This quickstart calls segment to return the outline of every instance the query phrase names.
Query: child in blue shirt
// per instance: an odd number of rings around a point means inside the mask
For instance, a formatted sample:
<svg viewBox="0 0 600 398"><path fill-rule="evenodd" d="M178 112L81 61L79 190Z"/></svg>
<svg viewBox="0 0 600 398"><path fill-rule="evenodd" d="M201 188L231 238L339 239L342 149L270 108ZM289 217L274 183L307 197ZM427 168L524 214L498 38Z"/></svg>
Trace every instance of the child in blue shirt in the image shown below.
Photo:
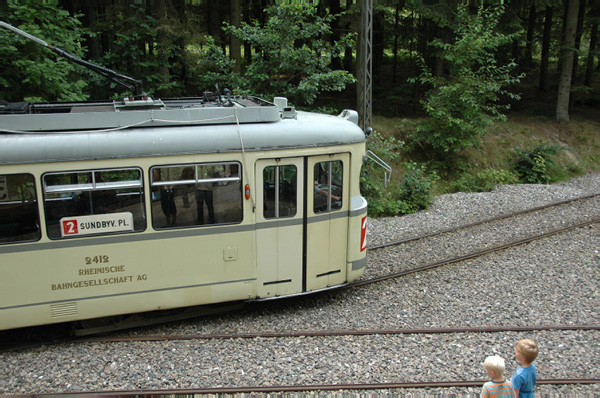
<svg viewBox="0 0 600 398"><path fill-rule="evenodd" d="M521 364L511 378L511 382L515 390L516 398L533 398L533 391L535 386L537 374L537 370L533 362L538 357L538 348L536 342L530 339L525 339L518 342L515 347L515 354L516 360Z"/></svg>

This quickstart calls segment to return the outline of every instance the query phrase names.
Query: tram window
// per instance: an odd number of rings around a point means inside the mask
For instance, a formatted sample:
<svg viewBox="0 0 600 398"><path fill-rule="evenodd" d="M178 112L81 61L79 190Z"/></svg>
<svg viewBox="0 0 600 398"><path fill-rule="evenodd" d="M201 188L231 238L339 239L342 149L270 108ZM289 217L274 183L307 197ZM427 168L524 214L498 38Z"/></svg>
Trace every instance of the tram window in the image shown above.
<svg viewBox="0 0 600 398"><path fill-rule="evenodd" d="M297 212L297 170L296 166L290 165L272 166L265 167L263 171L264 191L264 217L268 219L275 218L294 217Z"/></svg>
<svg viewBox="0 0 600 398"><path fill-rule="evenodd" d="M8 175L0 175L0 244L5 243L10 243L32 241L38 240L40 236L39 215L36 190L34 177L30 174L12 174Z"/></svg>
<svg viewBox="0 0 600 398"><path fill-rule="evenodd" d="M314 212L318 213L338 210L342 207L343 177L343 165L341 161L329 161L315 164L314 171Z"/></svg>
<svg viewBox="0 0 600 398"><path fill-rule="evenodd" d="M151 169L152 219L153 227L157 229L206 225L237 223L242 221L242 192L241 165L237 162L223 162L219 163L186 164L182 165L156 166Z"/></svg>
<svg viewBox="0 0 600 398"><path fill-rule="evenodd" d="M45 174L43 178L44 188L44 206L46 214L46 222L49 238L56 239L63 237L120 232L143 231L146 227L144 193L141 170L137 168L94 170Z"/></svg>

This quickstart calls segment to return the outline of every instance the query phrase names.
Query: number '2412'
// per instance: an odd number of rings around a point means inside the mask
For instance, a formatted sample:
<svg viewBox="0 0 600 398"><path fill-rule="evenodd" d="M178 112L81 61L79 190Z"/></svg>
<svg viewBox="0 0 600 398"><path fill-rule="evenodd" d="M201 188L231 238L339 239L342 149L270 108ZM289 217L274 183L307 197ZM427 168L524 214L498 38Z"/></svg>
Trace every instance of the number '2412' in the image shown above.
<svg viewBox="0 0 600 398"><path fill-rule="evenodd" d="M104 263L108 263L109 261L109 257L106 255L97 255L99 256L89 257L85 257L85 264L87 265Z"/></svg>

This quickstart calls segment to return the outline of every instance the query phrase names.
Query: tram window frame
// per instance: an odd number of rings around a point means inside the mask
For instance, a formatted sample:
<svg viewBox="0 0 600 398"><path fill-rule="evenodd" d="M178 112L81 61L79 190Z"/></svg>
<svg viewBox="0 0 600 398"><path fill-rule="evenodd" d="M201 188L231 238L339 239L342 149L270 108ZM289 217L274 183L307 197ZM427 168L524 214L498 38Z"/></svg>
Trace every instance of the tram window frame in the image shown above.
<svg viewBox="0 0 600 398"><path fill-rule="evenodd" d="M119 168L85 169L50 172L42 174L42 184L46 225L48 237L52 239L58 239L95 236L119 233L128 233L141 232L147 229L145 199L144 173L141 167L123 167ZM66 233L65 225L61 226L61 220L68 218L74 218L89 217L89 220L119 217L123 215L122 228L100 229L89 232ZM133 203L127 204L123 201L126 196L137 197ZM137 173L136 179L127 179L130 173ZM128 211L119 211L131 207Z"/></svg>
<svg viewBox="0 0 600 398"><path fill-rule="evenodd" d="M41 239L40 216L38 201L36 179L31 173L13 173L9 174L0 174L0 245L7 244L33 242Z"/></svg>
<svg viewBox="0 0 600 398"><path fill-rule="evenodd" d="M286 165L269 165L264 167L262 171L263 175L263 188L264 204L263 215L265 219L291 218L295 217L298 211L298 180L297 182L298 169L296 165L290 164ZM286 170L289 170L290 177L286 178Z"/></svg>
<svg viewBox="0 0 600 398"><path fill-rule="evenodd" d="M315 163L313 171L313 178L315 187L313 201L313 213L318 214L338 211L343 208L344 199L343 195L344 173L344 165L341 159L329 160ZM339 197L339 200L332 200L333 196ZM322 196L320 192L326 192ZM335 167L337 172L333 172ZM333 195L328 194L333 192ZM324 196L327 198L320 198Z"/></svg>
<svg viewBox="0 0 600 398"><path fill-rule="evenodd" d="M243 221L243 191L242 164L238 161L177 163L176 164L156 165L151 167L149 171L150 184L152 225L155 230L162 230L176 228L186 228L238 224ZM195 209L191 204L195 202Z"/></svg>

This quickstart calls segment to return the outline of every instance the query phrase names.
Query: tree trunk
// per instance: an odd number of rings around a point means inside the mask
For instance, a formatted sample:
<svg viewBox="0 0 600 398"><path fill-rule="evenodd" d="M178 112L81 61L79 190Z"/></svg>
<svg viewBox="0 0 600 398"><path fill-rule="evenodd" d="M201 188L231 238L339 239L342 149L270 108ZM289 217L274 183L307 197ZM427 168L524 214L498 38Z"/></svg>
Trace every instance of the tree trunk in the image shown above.
<svg viewBox="0 0 600 398"><path fill-rule="evenodd" d="M189 67L187 47L187 43L195 33L193 29L190 25L189 18L193 11L194 6L186 7L186 0L172 0L172 9L180 25L181 32L175 34L174 43L178 49L178 50L170 54L172 60L171 65L179 65L179 68L170 70L170 73L172 78L182 84L183 92L178 92L178 95L185 93L190 81L189 76ZM183 34L182 32L187 32L187 34Z"/></svg>
<svg viewBox="0 0 600 398"><path fill-rule="evenodd" d="M395 10L394 31L393 59L392 82L395 83L397 82L397 65L398 61L397 60L398 56L399 24L399 13L400 5L396 4Z"/></svg>
<svg viewBox="0 0 600 398"><path fill-rule="evenodd" d="M161 77L161 84L168 85L170 81L170 77L168 53L168 49L170 45L170 39L166 33L166 27L170 25L167 6L164 0L160 0L155 3L155 7L152 13L158 24L156 40L155 47L156 45L156 55L158 62L158 71ZM163 89L156 93L162 96L169 95L168 90Z"/></svg>
<svg viewBox="0 0 600 398"><path fill-rule="evenodd" d="M592 80L594 69L594 61L595 55L594 55L596 47L598 34L598 21L592 24L590 36L590 42L588 55L587 62L585 82L584 84L590 88L592 84Z"/></svg>
<svg viewBox="0 0 600 398"><path fill-rule="evenodd" d="M352 48L346 47L344 55L343 64L344 70L351 72L353 71L353 65L352 67L354 53ZM350 12L352 7L354 6L354 0L347 0L346 5L346 12ZM345 26L346 32L351 30L352 23L349 19ZM358 44L360 42L357 38Z"/></svg>
<svg viewBox="0 0 600 398"><path fill-rule="evenodd" d="M576 80L578 67L579 53L583 28L583 23L585 15L585 0L579 0L580 3L579 8L577 26L574 46L575 50L573 58L572 84L575 84Z"/></svg>
<svg viewBox="0 0 600 398"><path fill-rule="evenodd" d="M85 1L81 8L84 10L84 26L89 27L93 33L97 28L97 9L98 7L97 0ZM93 35L84 35L85 40L88 50L86 57L88 60L93 59L99 59L101 56L99 36Z"/></svg>
<svg viewBox="0 0 600 398"><path fill-rule="evenodd" d="M385 33L384 29L385 23L385 14L377 9L373 9L373 29L372 27L373 34L372 48L373 74L373 82L381 82L383 79L382 72L383 74L383 67L385 44Z"/></svg>
<svg viewBox="0 0 600 398"><path fill-rule="evenodd" d="M594 70L594 59L596 56L596 50L598 35L598 25L600 17L600 0L595 1L591 2L591 9L590 16L592 20L590 31L590 39L589 50L587 60L585 82L584 84L589 87L593 86L592 85L592 81Z"/></svg>
<svg viewBox="0 0 600 398"><path fill-rule="evenodd" d="M102 54L107 53L110 49L114 32L112 31L114 30L112 26L106 28L101 30L100 35L100 44L101 48L100 50ZM98 5L98 11L97 16L104 16L102 22L106 23L107 18L109 14L105 1L100 1Z"/></svg>
<svg viewBox="0 0 600 398"><path fill-rule="evenodd" d="M542 51L540 67L540 71L539 90L544 92L548 92L548 73L549 63L550 43L552 30L553 6L547 6L545 14L544 29L542 44Z"/></svg>
<svg viewBox="0 0 600 398"><path fill-rule="evenodd" d="M525 52L525 56L524 63L527 69L531 67L533 63L532 48L534 39L536 24L536 10L535 3L530 4L530 10L529 14L527 34Z"/></svg>
<svg viewBox="0 0 600 398"><path fill-rule="evenodd" d="M241 42L235 35L231 34L230 37L230 58L235 61L234 72L239 74L241 71ZM241 0L230 0L230 24L234 26L239 28L241 24Z"/></svg>
<svg viewBox="0 0 600 398"><path fill-rule="evenodd" d="M207 31L208 35L214 37L216 45L220 46L224 48L225 44L223 41L222 32L220 28L221 26L221 17L220 2L217 0L209 0L206 2L207 12Z"/></svg>
<svg viewBox="0 0 600 398"><path fill-rule="evenodd" d="M556 120L559 122L569 122L569 104L573 64L573 48L575 44L575 40L579 8L579 0L568 1L567 14L565 20L565 33L561 58L561 74L559 82L557 103L556 110Z"/></svg>
<svg viewBox="0 0 600 398"><path fill-rule="evenodd" d="M518 63L520 71L526 69L524 54L524 49L522 46L523 43L521 38L515 38L512 43L512 58ZM514 14L517 20L524 21L528 20L529 10L524 0L518 0L511 2L511 8L515 10ZM525 25L522 21L521 24L523 26ZM529 33L527 31L526 38Z"/></svg>
<svg viewBox="0 0 600 398"><path fill-rule="evenodd" d="M331 28L332 32L330 41L333 47L335 42L339 41L341 37L341 32L339 18L335 18L331 24ZM329 9L331 14L336 15L341 13L341 5L340 0L330 0L329 4L330 8ZM333 56L331 60L331 69L336 70L342 69L341 54L338 53Z"/></svg>

